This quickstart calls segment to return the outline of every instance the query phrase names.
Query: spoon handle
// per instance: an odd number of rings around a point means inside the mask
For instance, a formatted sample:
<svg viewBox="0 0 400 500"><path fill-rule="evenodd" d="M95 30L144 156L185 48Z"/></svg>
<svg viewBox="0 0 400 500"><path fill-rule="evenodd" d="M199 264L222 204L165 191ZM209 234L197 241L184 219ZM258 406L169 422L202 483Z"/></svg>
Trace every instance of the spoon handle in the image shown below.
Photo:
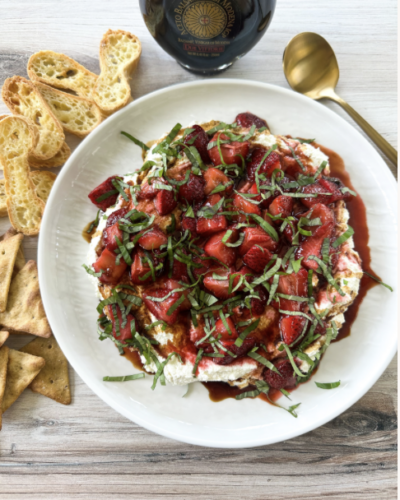
<svg viewBox="0 0 400 500"><path fill-rule="evenodd" d="M364 118L345 101L339 96L335 93L331 93L333 94L326 95L326 97L336 102L342 106L342 107L354 120L389 159L393 163L397 165L398 158L398 154L395 148L384 139L382 135L377 132Z"/></svg>

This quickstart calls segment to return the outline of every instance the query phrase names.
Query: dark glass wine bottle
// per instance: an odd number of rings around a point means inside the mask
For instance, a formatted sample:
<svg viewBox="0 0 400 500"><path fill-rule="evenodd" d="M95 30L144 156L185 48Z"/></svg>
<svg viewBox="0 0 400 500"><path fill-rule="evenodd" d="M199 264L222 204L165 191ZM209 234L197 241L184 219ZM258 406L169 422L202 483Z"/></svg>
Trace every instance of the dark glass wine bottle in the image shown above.
<svg viewBox="0 0 400 500"><path fill-rule="evenodd" d="M247 53L261 38L265 33L272 19L275 10L276 0L139 0L144 20L150 32L162 48L179 62L182 66L191 71L204 74L216 73L229 67L233 62Z"/></svg>

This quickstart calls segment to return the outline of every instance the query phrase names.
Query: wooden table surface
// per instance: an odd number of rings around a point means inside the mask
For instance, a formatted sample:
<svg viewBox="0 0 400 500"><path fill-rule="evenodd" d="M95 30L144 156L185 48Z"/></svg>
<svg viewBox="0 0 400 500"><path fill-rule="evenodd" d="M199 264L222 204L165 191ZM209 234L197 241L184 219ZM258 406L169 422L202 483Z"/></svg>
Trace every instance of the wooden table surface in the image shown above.
<svg viewBox="0 0 400 500"><path fill-rule="evenodd" d="M222 450L203 448L176 442L149 432L121 416L104 403L70 370L73 399L71 406L64 406L27 390L4 416L0 440L0 499L134 499L143 500L159 498L240 499L340 499L380 500L397 498L397 404L396 363L394 359L381 378L363 398L339 417L315 431L283 443L247 450ZM302 31L315 31L326 37L336 52L341 71L338 93L347 100L395 147L397 134L397 99L396 0L353 0L280 0L270 30L254 50L221 76L257 80L288 87L281 68L282 53L289 38ZM140 37L143 47L142 59L132 84L134 98L168 85L199 78L185 71L160 49L145 28L136 0L109 1L105 0L39 0L1 0L0 61L0 85L9 75L26 75L26 65L29 55L39 50L50 49L70 55L93 71L98 72L98 46L103 33L109 28L130 30ZM28 258L36 258L37 238L24 238L24 251ZM14 336L7 344L17 348L29 342L29 336ZM350 122L349 118L334 103L324 103ZM6 217L0 220L0 235L10 226ZM75 139L67 137L71 146L78 144ZM8 110L1 102L0 114Z"/></svg>

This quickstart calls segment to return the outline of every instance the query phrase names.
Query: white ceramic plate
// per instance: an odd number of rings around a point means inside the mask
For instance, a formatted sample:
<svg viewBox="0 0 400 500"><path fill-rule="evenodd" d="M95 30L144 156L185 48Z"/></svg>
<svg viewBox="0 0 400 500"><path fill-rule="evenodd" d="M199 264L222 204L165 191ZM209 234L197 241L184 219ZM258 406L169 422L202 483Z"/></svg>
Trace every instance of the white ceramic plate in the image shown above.
<svg viewBox="0 0 400 500"><path fill-rule="evenodd" d="M135 372L130 362L120 357L114 345L109 341L100 342L96 333L97 303L93 287L82 267L89 246L80 234L86 223L94 218L96 210L87 197L89 191L109 176L133 171L141 166L141 150L119 133L124 130L146 142L159 137L179 122L184 126L195 120L206 122L213 118L231 123L239 112L250 111L266 119L274 133L316 138L321 143L339 153L343 157L355 187L361 195L367 207L373 268L385 282L393 284L397 274L396 219L396 184L392 175L378 154L358 132L341 118L322 105L293 92L270 85L248 81L217 79L172 86L142 97L106 120L77 148L58 177L47 204L39 240L39 278L45 309L55 336L73 368L95 393L118 412L142 426L167 437L198 445L232 448L258 446L286 440L314 429L345 411L369 390L389 364L396 351L396 323L397 295L380 286L373 288L364 300L350 336L329 348L314 379L321 382L341 381L341 386L334 390L318 390L313 380L294 391L291 404L301 402L297 418L260 400L226 400L220 403L211 402L206 389L200 384L194 384L188 397L182 398L185 388L168 386L151 390L152 377L123 383L102 382L103 375L127 375ZM288 401L283 397L280 402L287 405Z"/></svg>

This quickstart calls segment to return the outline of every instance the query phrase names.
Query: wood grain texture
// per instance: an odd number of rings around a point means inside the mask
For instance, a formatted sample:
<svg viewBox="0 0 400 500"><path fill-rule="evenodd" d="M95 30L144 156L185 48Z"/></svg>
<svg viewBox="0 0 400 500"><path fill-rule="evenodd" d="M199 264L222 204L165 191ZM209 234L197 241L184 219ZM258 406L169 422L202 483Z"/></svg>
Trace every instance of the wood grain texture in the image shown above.
<svg viewBox="0 0 400 500"><path fill-rule="evenodd" d="M394 359L380 379L363 398L347 411L326 425L307 434L283 443L247 450L220 450L197 447L176 442L149 432L122 417L100 400L70 368L73 403L67 407L27 390L4 416L0 440L0 499L120 499L149 500L161 497L166 500L175 498L273 500L299 499L382 500L397 498L397 363ZM396 0L382 0L378 6L374 0L318 0L280 0L271 28L254 50L221 76L258 80L288 87L281 68L282 53L289 38L302 31L315 31L326 37L336 52L342 76L336 91L397 148L397 101ZM2 26L0 32L0 85L10 75L26 76L26 64L31 53L44 49L59 51L75 58L94 72L98 72L98 48L100 39L108 28L131 30L142 40L143 55L131 87L135 98L167 85L200 78L185 71L160 49L147 31L141 18L136 0L59 1L2 0ZM25 238L23 246L27 259L36 258L37 238ZM22 335L10 338L6 344L16 348L28 343L31 337ZM327 106L352 123L345 113L335 104L327 102ZM0 220L0 235L10 226L6 217ZM75 138L66 137L72 148L80 142ZM0 114L8 111L0 102Z"/></svg>

